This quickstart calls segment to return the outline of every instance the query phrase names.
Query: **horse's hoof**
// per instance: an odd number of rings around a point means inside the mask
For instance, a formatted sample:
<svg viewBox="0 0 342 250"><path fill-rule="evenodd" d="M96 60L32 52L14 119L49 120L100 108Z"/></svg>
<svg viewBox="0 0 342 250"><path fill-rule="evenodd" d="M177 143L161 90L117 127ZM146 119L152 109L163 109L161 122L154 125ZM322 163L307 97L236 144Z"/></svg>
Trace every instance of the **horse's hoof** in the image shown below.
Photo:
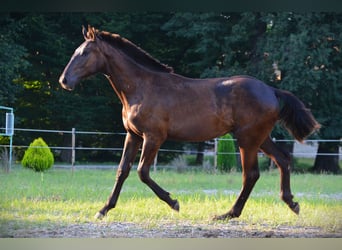
<svg viewBox="0 0 342 250"><path fill-rule="evenodd" d="M180 206L177 200L176 199L176 203L173 205L172 209L178 212L179 212L180 208Z"/></svg>
<svg viewBox="0 0 342 250"><path fill-rule="evenodd" d="M295 202L294 202L292 206L290 207L292 211L298 215L299 215L300 210L300 206L299 203Z"/></svg>
<svg viewBox="0 0 342 250"><path fill-rule="evenodd" d="M102 213L98 212L97 212L95 216L93 217L98 220L102 220L104 217L104 215Z"/></svg>

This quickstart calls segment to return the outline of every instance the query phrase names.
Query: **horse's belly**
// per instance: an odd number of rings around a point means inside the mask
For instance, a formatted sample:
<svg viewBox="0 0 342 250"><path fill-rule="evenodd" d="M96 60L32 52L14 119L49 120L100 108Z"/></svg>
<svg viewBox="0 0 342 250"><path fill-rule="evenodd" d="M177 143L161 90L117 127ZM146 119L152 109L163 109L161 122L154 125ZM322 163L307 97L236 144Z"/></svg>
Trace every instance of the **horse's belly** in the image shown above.
<svg viewBox="0 0 342 250"><path fill-rule="evenodd" d="M169 127L168 135L168 139L173 140L194 142L198 142L203 141L210 140L219 136L223 135L227 133L231 130L231 126L216 119L210 118L204 118L205 119L198 120L196 119L192 120L188 118L184 118L174 125Z"/></svg>

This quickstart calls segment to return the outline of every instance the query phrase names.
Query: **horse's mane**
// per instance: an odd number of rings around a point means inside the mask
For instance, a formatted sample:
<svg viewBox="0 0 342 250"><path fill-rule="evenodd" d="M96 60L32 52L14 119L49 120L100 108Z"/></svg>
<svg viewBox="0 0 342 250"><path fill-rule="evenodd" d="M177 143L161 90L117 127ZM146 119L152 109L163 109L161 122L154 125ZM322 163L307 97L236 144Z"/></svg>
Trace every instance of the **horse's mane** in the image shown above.
<svg viewBox="0 0 342 250"><path fill-rule="evenodd" d="M108 43L115 48L120 50L134 61L139 64L150 70L160 72L171 73L173 72L173 68L161 63L161 62L154 58L149 54L133 43L117 34L113 34L108 32L102 31L96 31L96 36L102 40Z"/></svg>

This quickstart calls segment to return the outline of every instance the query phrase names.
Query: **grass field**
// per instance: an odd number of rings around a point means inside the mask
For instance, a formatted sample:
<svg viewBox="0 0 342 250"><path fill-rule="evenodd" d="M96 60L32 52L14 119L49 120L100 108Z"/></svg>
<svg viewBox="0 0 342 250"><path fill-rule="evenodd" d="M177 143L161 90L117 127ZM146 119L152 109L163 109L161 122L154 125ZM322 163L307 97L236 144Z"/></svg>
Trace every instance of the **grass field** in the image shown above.
<svg viewBox="0 0 342 250"><path fill-rule="evenodd" d="M23 230L34 227L38 228L53 225L79 224L93 222L95 213L103 206L112 188L115 177L113 170L85 170L53 169L43 174L37 173L17 166L8 174L0 173L0 236L4 237L9 230ZM174 212L163 202L159 200L149 188L139 181L136 172L132 171L123 188L116 208L110 211L105 221L109 223L120 222L136 223L147 228L151 228L169 223L176 225L183 223L191 225L215 223L210 219L215 215L227 212L234 202L241 187L241 173L232 172L228 174L208 173L201 171L187 171L183 173L167 170L161 170L151 173L152 178L164 188L171 193L173 198L177 198L180 204L180 213ZM240 218L236 219L240 223L257 226L268 225L274 227L288 226L297 227L317 227L326 232L342 233L342 187L341 176L328 175L292 174L292 192L301 206L301 212L299 216L295 215L279 198L279 173L275 170L268 172L263 172L250 197ZM214 222L223 224L228 222Z"/></svg>

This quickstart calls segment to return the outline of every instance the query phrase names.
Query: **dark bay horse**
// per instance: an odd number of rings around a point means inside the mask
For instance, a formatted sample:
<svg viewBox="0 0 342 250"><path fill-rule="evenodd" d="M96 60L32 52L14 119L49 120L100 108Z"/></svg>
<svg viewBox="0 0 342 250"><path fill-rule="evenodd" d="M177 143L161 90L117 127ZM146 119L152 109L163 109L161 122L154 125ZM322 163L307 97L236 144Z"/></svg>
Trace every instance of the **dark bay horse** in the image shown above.
<svg viewBox="0 0 342 250"><path fill-rule="evenodd" d="M79 81L91 75L102 73L106 76L123 105L122 114L123 123L127 133L121 160L117 170L116 179L112 192L105 206L95 216L100 219L111 209L115 207L123 184L129 173L138 151L141 147L141 155L137 171L141 181L148 185L160 199L166 202L173 209L179 212L179 204L177 200L171 199L170 194L151 179L149 173L150 167L162 143L166 140L174 140L194 142L205 141L232 132L237 140L239 147L243 172L242 189L233 207L226 213L220 216L216 216L215 219L226 219L239 217L248 198L259 176L257 156L258 150L262 151L274 161L279 169L281 178L280 193L282 199L294 213L299 213L299 204L294 202L290 187L290 174L289 170L290 154L277 147L269 135L276 122L280 121L295 138L300 141L320 127L310 112L299 99L289 92L273 88L254 78L247 76L236 76L223 78L201 79L192 79L173 73L173 69L163 64L129 41L116 34L100 31L88 26L88 30L83 27L83 33L85 40L75 51L59 80L64 89L72 90Z"/></svg>

